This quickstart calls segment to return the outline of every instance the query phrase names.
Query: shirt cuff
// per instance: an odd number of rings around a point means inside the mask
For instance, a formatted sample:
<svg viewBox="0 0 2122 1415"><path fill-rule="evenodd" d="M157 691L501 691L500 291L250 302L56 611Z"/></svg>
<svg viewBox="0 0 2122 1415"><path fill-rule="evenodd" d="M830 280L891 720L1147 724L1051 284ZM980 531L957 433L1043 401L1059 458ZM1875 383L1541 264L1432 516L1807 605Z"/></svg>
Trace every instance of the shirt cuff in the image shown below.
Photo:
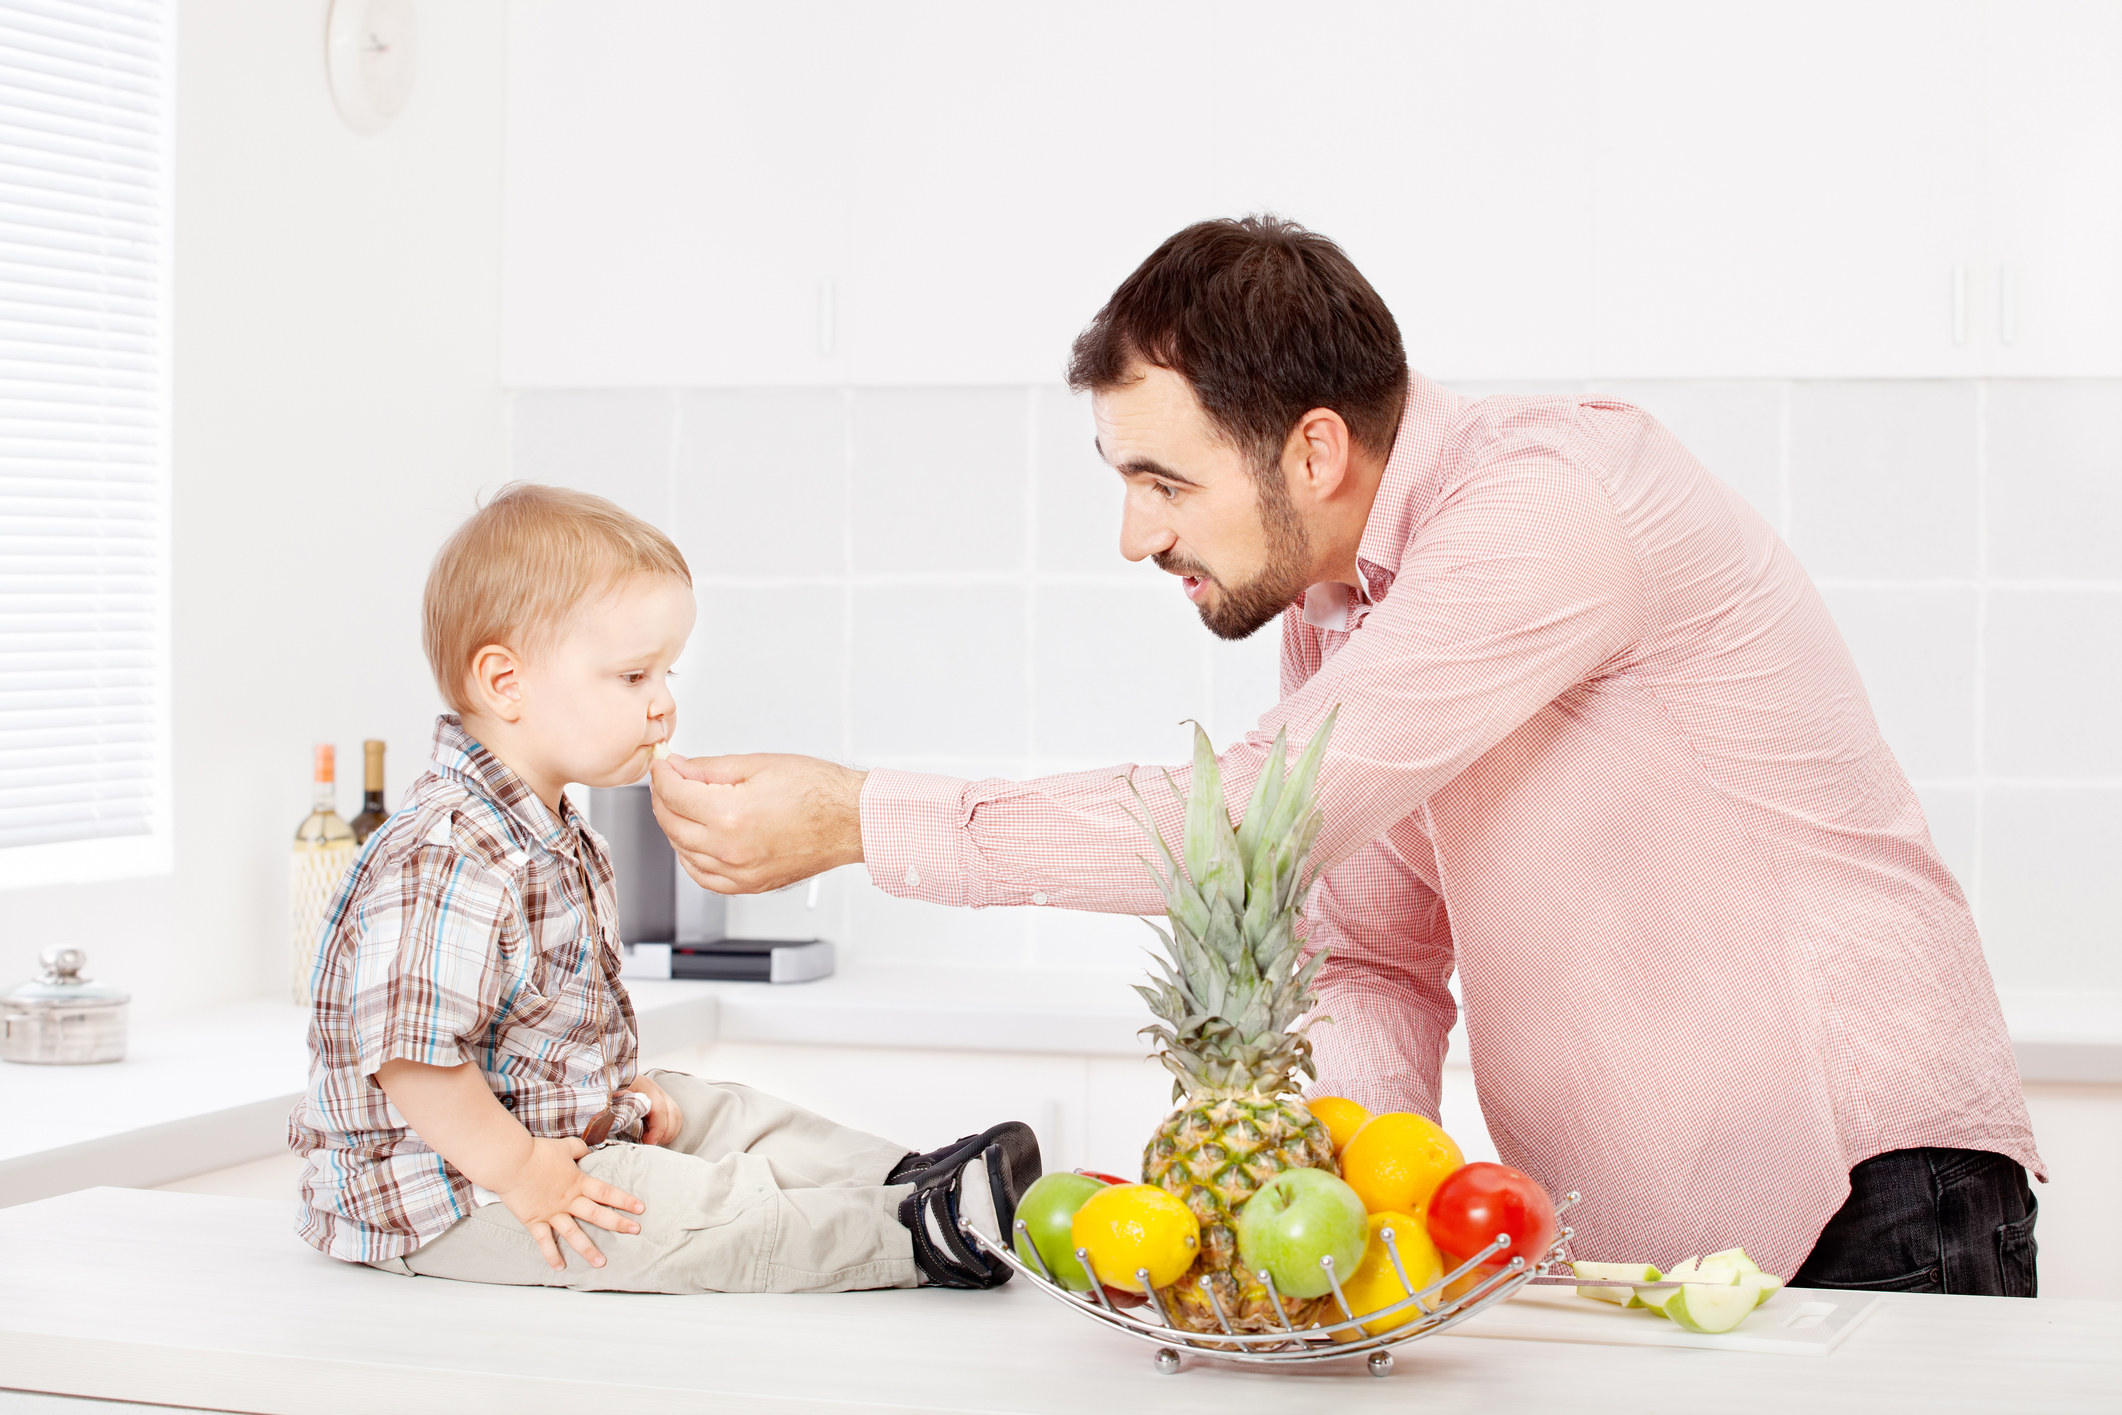
<svg viewBox="0 0 2122 1415"><path fill-rule="evenodd" d="M969 782L953 777L874 769L867 774L858 803L864 858L873 885L896 897L961 907L972 903L967 875L961 864L962 835L971 823L966 799Z"/></svg>

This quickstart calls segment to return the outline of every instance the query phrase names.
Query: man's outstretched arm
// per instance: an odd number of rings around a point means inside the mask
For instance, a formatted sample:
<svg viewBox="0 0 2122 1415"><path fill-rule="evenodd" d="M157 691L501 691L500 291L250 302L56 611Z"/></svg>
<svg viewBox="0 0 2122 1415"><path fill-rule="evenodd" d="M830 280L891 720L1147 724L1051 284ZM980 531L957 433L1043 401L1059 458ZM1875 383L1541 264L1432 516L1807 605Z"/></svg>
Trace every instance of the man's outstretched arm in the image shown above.
<svg viewBox="0 0 2122 1415"><path fill-rule="evenodd" d="M1324 825L1312 858L1325 869L1347 858L1417 807L1563 692L1622 658L1644 628L1646 608L1639 566L1604 490L1591 475L1542 450L1490 468L1425 522L1409 546L1390 592L1347 645L1220 757L1228 800L1242 804L1269 757L1274 732L1286 726L1294 754L1338 707L1340 716L1318 780ZM863 773L805 757L737 757L656 766L658 813L697 881L725 893L775 888L843 864L865 862L876 886L895 895L957 906L1046 905L1107 912L1161 912L1161 901L1140 861L1152 852L1137 820L1145 811L1170 842L1183 833L1183 811L1166 782L1187 789L1186 769L1121 766L1024 782L963 780L892 771Z"/></svg>

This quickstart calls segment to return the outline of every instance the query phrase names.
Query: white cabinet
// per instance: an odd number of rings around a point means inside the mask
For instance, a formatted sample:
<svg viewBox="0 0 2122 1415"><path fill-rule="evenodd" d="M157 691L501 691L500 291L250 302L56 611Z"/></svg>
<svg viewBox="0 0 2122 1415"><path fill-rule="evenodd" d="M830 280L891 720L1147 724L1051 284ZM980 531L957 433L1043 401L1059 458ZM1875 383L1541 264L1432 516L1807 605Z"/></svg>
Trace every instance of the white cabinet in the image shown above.
<svg viewBox="0 0 2122 1415"><path fill-rule="evenodd" d="M914 1150L931 1148L1006 1120L1024 1120L1040 1138L1046 1169L1087 1167L1132 1176L1139 1173L1142 1149L1172 1107L1170 1074L1157 1062L1133 1057L725 1042L683 1053L656 1057L645 1063L768 1091L854 1128L896 1140Z"/></svg>
<svg viewBox="0 0 2122 1415"><path fill-rule="evenodd" d="M1981 261L1979 13L1971 0L1799 0L1795 3L1705 5L1696 0L1627 0L1602 6L1598 40L1597 373L1606 377L1944 376L1979 372L1980 347L1955 310L1955 270Z"/></svg>
<svg viewBox="0 0 2122 1415"><path fill-rule="evenodd" d="M875 5L517 0L510 25L504 379L525 387L1053 383L1073 337L1118 282L1165 236L1192 219L1269 208L1340 239L1397 311L1415 366L1459 380L1612 377L1912 377L2122 373L2122 8L2112 0L1617 0L1329 1L1297 11L1271 0Z"/></svg>
<svg viewBox="0 0 2122 1415"><path fill-rule="evenodd" d="M621 7L554 0L511 9L504 377L512 386L1041 383L1058 381L1070 342L1120 280L1166 236L1193 219L1270 209L1340 238L1398 311L1416 364L1455 377L1581 377L1590 357L1589 42L1594 9L1566 0L1475 7L1444 1L1326 5L1298 26L1280 3L736 6L653 0Z"/></svg>
<svg viewBox="0 0 2122 1415"><path fill-rule="evenodd" d="M2110 0L2014 0L1992 8L1984 47L1989 71L1986 173L1989 259L1982 273L1980 319L1988 345L1990 373L2019 376L2122 376L2122 5Z"/></svg>

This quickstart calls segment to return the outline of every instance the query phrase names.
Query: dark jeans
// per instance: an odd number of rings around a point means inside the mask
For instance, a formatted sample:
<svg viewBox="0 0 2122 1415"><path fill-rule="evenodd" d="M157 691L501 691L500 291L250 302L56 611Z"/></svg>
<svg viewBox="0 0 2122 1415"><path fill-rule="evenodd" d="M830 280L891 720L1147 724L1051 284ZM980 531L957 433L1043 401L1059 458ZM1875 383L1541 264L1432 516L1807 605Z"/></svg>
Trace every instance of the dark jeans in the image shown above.
<svg viewBox="0 0 2122 1415"><path fill-rule="evenodd" d="M1990 1152L1948 1148L1895 1150L1872 1157L1851 1170L1851 1195L1824 1228L1810 1255L1790 1282L1794 1286L1868 1291L1939 1293L2034 1297L2037 1291L2035 1224L2039 1208L2020 1164Z"/></svg>

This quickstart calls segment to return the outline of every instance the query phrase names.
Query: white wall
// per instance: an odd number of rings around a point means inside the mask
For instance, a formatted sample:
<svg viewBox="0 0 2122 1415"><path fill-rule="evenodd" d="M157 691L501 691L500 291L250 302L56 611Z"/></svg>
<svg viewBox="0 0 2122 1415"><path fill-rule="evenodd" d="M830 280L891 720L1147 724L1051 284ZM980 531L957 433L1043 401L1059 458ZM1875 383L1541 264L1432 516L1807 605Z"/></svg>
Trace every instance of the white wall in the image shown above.
<svg viewBox="0 0 2122 1415"><path fill-rule="evenodd" d="M388 740L393 799L423 763L435 698L419 651L417 601L426 562L448 525L471 508L474 488L499 474L503 433L498 361L504 5L498 0L422 5L419 83L404 115L381 135L358 137L337 118L324 81L325 0L184 0L178 8L174 298L174 877L12 891L0 900L0 986L29 974L38 946L63 939L87 945L100 975L132 989L143 1016L274 990L285 978L287 841L308 807L309 747L326 740L340 748L343 812L356 809L361 739Z"/></svg>
<svg viewBox="0 0 2122 1415"><path fill-rule="evenodd" d="M1050 388L580 391L515 392L512 472L602 490L671 529L697 575L703 614L682 680L681 747L696 752L790 750L903 769L1004 776L1184 757L1189 715L1228 742L1276 695L1273 630L1234 646L1210 638L1167 576L1117 555L1118 480L1093 456L1085 403ZM1972 898L2000 989L2122 991L2122 751L2110 729L2122 681L2122 546L2102 529L2122 522L2122 381L1935 381L1515 383L1509 390L1591 391L1644 404L1781 530L1821 587L1858 661L1886 736L1923 799L1939 849ZM1033 909L967 913L889 899L851 870L827 887L824 925L862 956L997 963L1133 964L1140 925ZM785 899L738 902L739 928L803 927Z"/></svg>

